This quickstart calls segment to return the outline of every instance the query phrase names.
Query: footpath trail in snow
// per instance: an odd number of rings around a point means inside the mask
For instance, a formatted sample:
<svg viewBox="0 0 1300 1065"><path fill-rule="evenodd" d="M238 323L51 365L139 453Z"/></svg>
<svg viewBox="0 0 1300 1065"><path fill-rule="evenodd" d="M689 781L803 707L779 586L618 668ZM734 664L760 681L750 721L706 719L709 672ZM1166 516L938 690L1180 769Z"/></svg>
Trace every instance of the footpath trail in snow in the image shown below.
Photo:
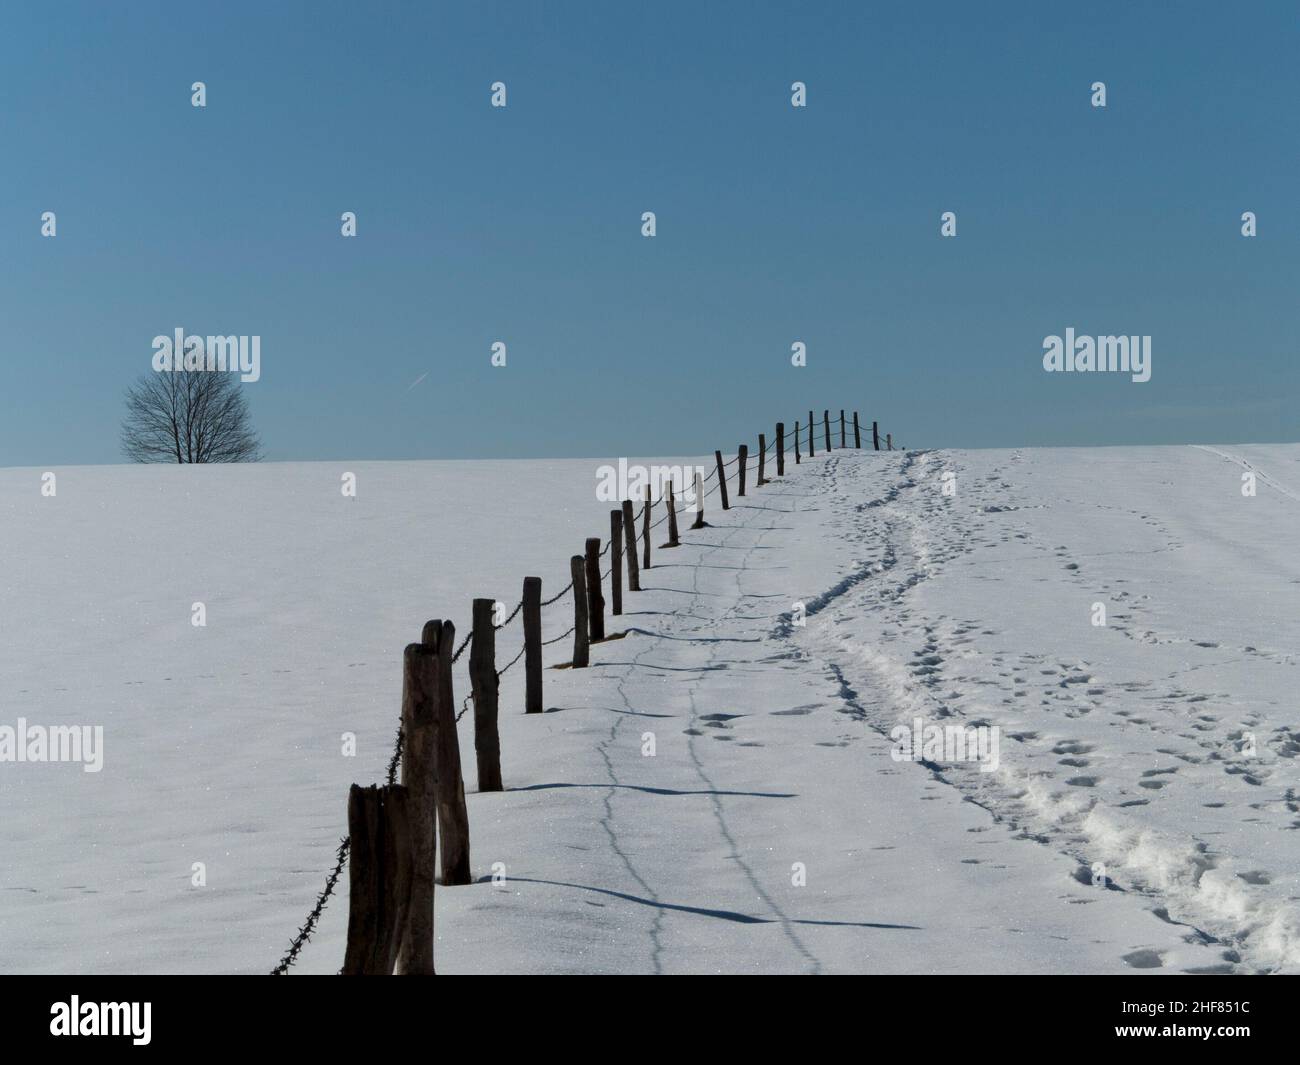
<svg viewBox="0 0 1300 1065"><path fill-rule="evenodd" d="M879 499L860 499L861 468L832 459L822 470L830 485L828 538L860 544L852 578L819 599L801 644L819 661L869 694L867 720L882 730L914 718L1000 726L1004 739L999 772L984 775L968 765L945 766L938 775L1019 833L1077 861L1079 881L1092 883L1095 872L1216 950L1215 971L1261 972L1300 969L1300 802L1295 760L1300 751L1300 710L1294 697L1300 632L1300 562L1293 551L1300 512L1300 448L1122 449L910 454L898 460L895 484ZM1136 964L1203 969L1151 947ZM1256 473L1257 495L1243 495L1241 470ZM941 492L945 473L955 476L955 495Z"/></svg>

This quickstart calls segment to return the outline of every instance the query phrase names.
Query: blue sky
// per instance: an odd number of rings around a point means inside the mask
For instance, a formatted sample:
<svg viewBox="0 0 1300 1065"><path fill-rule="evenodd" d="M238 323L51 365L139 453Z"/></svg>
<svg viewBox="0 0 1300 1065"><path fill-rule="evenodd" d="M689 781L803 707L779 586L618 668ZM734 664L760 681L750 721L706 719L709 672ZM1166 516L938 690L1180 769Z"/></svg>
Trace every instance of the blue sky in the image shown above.
<svg viewBox="0 0 1300 1065"><path fill-rule="evenodd" d="M914 447L1300 440L1297 176L1300 171L1300 17L1292 4L695 3L238 4L5 4L0 24L0 466L117 462L122 389L150 366L152 337L174 330L262 336L262 380L244 386L269 460L681 454L724 448L811 407L856 408ZM1042 339L1065 331L1152 335L1153 380L1042 372ZM957 212L958 237L939 237L940 212ZM489 85L507 82L508 108L489 107ZM339 215L357 212L359 237L341 238ZM792 81L807 82L808 108L790 107ZM57 212L58 237L40 237L41 212ZM1259 237L1239 235L1244 210L1257 212ZM641 212L657 212L658 236L640 236ZM1093 81L1107 83L1108 107L1089 106ZM506 369L488 363L495 340L509 345ZM808 344L808 367L789 365L794 340ZM207 83L208 107L190 107L193 81Z"/></svg>

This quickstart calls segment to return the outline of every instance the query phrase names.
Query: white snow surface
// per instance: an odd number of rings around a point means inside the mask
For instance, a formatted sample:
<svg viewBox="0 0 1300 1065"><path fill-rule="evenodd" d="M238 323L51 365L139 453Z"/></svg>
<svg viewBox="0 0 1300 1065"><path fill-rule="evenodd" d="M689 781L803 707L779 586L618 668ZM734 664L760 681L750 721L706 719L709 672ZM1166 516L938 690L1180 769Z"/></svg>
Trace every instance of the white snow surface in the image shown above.
<svg viewBox="0 0 1300 1065"><path fill-rule="evenodd" d="M594 646L588 670L545 670L545 714L524 716L522 664L501 678L504 794L476 792L471 712L460 727L476 883L436 891L439 972L1300 972L1300 714L1296 694L1300 651L1300 445L942 452L824 451L747 495L725 512L709 497L706 527L662 551L666 525L654 530L652 567L608 628L627 637ZM0 973L269 972L320 892L346 825L347 786L383 782L398 723L402 649L431 617L451 618L465 636L475 595L517 603L524 574L542 576L544 598L559 592L585 537L609 534L608 504L595 501L597 460L57 468L57 496L40 495L40 469L0 469L0 724L103 725L104 769L88 774L78 764L0 763ZM917 719L1000 728L1000 767L895 761L889 730ZM333 973L343 960L347 872L292 972ZM573 624L570 597L543 611L547 640ZM519 619L498 634L498 669L519 650ZM568 660L568 640L546 647L547 666ZM340 494L342 472L356 472L357 498ZM457 703L467 694L466 655L457 666ZM1242 473L1256 473L1258 494L1242 495ZM191 625L193 603L206 605L206 627ZM194 862L205 864L207 886L192 886ZM342 755L345 732L357 735L356 757Z"/></svg>

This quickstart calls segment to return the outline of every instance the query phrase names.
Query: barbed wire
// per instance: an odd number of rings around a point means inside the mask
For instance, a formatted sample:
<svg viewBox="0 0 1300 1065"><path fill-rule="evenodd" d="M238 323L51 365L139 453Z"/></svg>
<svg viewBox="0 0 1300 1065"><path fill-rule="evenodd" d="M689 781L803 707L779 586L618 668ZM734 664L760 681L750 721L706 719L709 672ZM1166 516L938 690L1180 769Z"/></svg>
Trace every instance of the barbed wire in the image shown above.
<svg viewBox="0 0 1300 1065"><path fill-rule="evenodd" d="M327 902L334 890L350 850L350 836L346 836L341 841L337 850L335 866L328 876L325 886L303 925L291 942L289 949L269 975L284 975L297 958L303 947L313 932Z"/></svg>
<svg viewBox="0 0 1300 1065"><path fill-rule="evenodd" d="M525 654L526 647L522 647L514 659L503 668L496 673L498 680Z"/></svg>
<svg viewBox="0 0 1300 1065"><path fill-rule="evenodd" d="M556 602L570 592L573 587L573 582L572 581L560 592L549 600L545 600L540 603L540 607L546 607Z"/></svg>
<svg viewBox="0 0 1300 1065"><path fill-rule="evenodd" d="M451 661L453 664L458 661L464 651L472 639L473 633L471 629L460 646L453 655Z"/></svg>
<svg viewBox="0 0 1300 1065"><path fill-rule="evenodd" d="M546 646L560 641L573 634L576 629L576 625L570 627L567 631L559 636L549 640L542 641L541 646Z"/></svg>

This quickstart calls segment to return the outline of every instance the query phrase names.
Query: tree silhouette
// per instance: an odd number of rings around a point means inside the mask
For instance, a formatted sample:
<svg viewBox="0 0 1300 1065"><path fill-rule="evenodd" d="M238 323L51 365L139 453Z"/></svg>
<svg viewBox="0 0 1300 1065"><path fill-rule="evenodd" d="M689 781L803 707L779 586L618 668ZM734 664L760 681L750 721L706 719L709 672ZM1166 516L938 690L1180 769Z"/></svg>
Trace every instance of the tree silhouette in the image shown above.
<svg viewBox="0 0 1300 1065"><path fill-rule="evenodd" d="M123 454L133 462L226 463L257 461L262 455L259 441L251 426L247 405L236 375L220 371L182 370L159 372L141 377L126 393L126 410L120 436Z"/></svg>

